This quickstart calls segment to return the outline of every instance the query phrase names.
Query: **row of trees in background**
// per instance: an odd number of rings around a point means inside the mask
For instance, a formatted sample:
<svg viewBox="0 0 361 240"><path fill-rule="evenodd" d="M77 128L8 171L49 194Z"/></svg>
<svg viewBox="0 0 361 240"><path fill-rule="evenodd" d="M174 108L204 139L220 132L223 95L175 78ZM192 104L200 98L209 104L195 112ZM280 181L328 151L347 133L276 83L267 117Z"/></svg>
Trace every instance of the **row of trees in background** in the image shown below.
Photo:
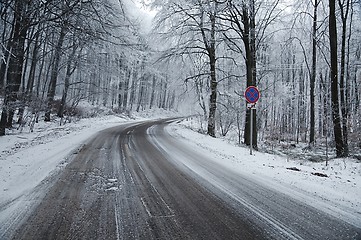
<svg viewBox="0 0 361 240"><path fill-rule="evenodd" d="M139 111L156 107L169 109L178 107L182 101L188 105L182 107L194 109L195 103L207 122L206 132L212 136L234 134L238 141L257 148L259 139L266 143L285 140L299 142L307 142L311 148L317 143L331 142L335 147L337 156L347 156L350 149L358 149L361 144L360 102L361 94L360 73L361 53L360 32L360 4L349 0L305 0L294 2L275 0L262 1L252 0L166 0L153 0L151 4L158 11L153 31L149 36L142 34L139 25L131 15L127 0L46 0L0 0L1 63L0 76L0 94L3 98L0 125L0 135L17 120L20 125L25 122L27 114L37 115L43 111L45 121L50 121L53 112L62 117L71 113L80 101L85 100L94 105L110 108L117 112ZM250 110L246 106L243 94L246 87L252 85L257 86L261 92L261 98L253 115L256 126L250 143Z"/></svg>
<svg viewBox="0 0 361 240"><path fill-rule="evenodd" d="M349 0L331 1L315 0L306 0L294 2L275 0L266 1L248 0L232 0L160 1L154 0L153 7L160 9L157 19L156 31L162 41L163 58L183 66L184 80L192 85L198 103L208 123L207 131L209 135L215 136L217 131L226 136L232 129L237 132L239 143L242 135L246 144L250 144L249 122L250 112L244 104L243 91L250 85L258 86L261 92L261 98L253 115L257 126L253 133L253 146L257 148L257 139L273 141L291 140L298 142L308 142L310 148L332 137L337 156L347 156L349 152L349 141L354 149L361 147L360 78L360 51L361 47L360 34L360 4Z"/></svg>
<svg viewBox="0 0 361 240"><path fill-rule="evenodd" d="M115 112L123 112L140 111L154 108L173 109L176 105L176 92L174 87L169 84L168 76L165 69L163 72L159 69L155 69L153 65L154 59L153 54L147 50L140 52L134 55L130 52L118 54L109 54L110 50L98 54L95 58L90 54L85 58L90 59L83 66L79 66L79 71L84 75L76 78L85 82L86 91L83 92L85 99L94 106L100 106L109 107Z"/></svg>
<svg viewBox="0 0 361 240"><path fill-rule="evenodd" d="M5 135L5 128L11 128L15 121L20 125L25 123L27 115L38 116L40 112L44 112L44 121L50 121L53 112L60 116L74 114L74 110L80 101L86 100L94 105L110 107L119 112L125 112L155 107L172 108L176 101L175 90L170 87L169 79L164 69L155 70L152 64L154 55L139 30L139 26L129 13L126 2L118 0L46 0L0 0L1 24L0 22L1 41L0 56L1 60L0 79L0 94L3 98L1 106L0 135Z"/></svg>

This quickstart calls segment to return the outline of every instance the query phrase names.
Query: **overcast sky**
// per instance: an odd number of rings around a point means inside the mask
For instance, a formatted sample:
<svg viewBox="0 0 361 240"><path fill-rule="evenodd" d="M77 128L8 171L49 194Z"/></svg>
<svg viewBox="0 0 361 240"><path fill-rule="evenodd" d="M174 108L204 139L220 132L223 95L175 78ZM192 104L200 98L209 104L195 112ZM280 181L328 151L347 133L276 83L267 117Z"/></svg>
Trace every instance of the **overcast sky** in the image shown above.
<svg viewBox="0 0 361 240"><path fill-rule="evenodd" d="M152 20L157 12L153 11L141 4L139 0L126 0L127 7L131 15L141 24L141 28L144 33L150 32Z"/></svg>

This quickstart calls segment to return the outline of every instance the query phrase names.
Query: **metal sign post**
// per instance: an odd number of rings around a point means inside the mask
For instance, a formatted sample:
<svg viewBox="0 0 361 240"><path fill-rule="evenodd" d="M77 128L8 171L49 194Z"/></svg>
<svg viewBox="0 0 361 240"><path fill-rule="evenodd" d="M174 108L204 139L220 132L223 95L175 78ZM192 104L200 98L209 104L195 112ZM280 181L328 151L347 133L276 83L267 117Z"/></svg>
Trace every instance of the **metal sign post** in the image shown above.
<svg viewBox="0 0 361 240"><path fill-rule="evenodd" d="M250 155L254 154L253 153L253 110L251 106L250 111Z"/></svg>
<svg viewBox="0 0 361 240"><path fill-rule="evenodd" d="M245 90L245 94L244 94L246 99L249 104L247 106L250 110L250 155L254 154L253 153L253 110L255 109L255 105L259 99L260 95L259 90L254 86L250 86Z"/></svg>

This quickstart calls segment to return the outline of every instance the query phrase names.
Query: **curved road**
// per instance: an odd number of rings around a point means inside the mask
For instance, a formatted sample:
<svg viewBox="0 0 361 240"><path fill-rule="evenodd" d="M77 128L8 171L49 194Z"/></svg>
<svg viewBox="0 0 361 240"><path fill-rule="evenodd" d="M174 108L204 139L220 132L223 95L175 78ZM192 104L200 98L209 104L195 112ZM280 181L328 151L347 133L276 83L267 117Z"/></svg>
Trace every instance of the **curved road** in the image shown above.
<svg viewBox="0 0 361 240"><path fill-rule="evenodd" d="M223 168L218 164L207 159L167 134L163 127L175 119L133 124L110 128L101 132L84 146L67 166L33 212L13 234L12 239L229 239L361 239L360 229L335 218L301 202L257 184L237 173Z"/></svg>

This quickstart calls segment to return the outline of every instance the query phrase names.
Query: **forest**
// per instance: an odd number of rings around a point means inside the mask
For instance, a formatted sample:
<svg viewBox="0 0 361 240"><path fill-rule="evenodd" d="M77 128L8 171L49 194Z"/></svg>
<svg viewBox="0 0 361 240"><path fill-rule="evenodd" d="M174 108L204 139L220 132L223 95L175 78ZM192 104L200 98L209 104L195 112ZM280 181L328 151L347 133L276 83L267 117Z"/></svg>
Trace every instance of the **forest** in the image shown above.
<svg viewBox="0 0 361 240"><path fill-rule="evenodd" d="M322 150L324 154L339 157L360 156L361 148L361 1L357 0L199 0L149 0L135 3L125 0L0 0L0 44L0 105L1 109L0 136L6 135L8 129L30 126L30 131L38 121L52 121L55 117L70 121L71 117L91 117L78 106L85 101L95 108L107 108L113 114L129 114L133 112L159 108L178 111L182 116L197 115L201 126L200 132L211 136L228 138L236 144L252 145L255 149L262 148L270 149L281 144L290 147L301 143L305 145L304 151ZM257 86L261 96L255 107L248 108L243 92L249 86ZM141 17L148 11L155 12L154 18ZM251 134L250 128L251 115L255 126ZM138 5L143 11L135 11Z"/></svg>

